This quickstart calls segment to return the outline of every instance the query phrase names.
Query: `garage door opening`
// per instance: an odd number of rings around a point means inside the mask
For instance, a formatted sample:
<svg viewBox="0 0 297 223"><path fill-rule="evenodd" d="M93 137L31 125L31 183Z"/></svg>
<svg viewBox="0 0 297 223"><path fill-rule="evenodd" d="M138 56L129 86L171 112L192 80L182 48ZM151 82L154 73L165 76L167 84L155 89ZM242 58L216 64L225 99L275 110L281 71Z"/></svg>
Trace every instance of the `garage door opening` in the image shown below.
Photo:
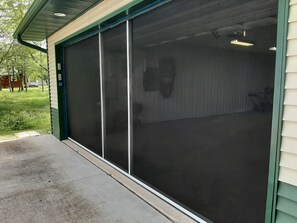
<svg viewBox="0 0 297 223"><path fill-rule="evenodd" d="M72 139L130 174L133 179L137 179L199 216L214 222L251 222L260 223L264 222L265 215L270 149L275 67L278 0L246 1L225 0L209 1L185 0L169 2L117 26L113 25L107 30L65 48L65 66L68 127L68 136Z"/></svg>

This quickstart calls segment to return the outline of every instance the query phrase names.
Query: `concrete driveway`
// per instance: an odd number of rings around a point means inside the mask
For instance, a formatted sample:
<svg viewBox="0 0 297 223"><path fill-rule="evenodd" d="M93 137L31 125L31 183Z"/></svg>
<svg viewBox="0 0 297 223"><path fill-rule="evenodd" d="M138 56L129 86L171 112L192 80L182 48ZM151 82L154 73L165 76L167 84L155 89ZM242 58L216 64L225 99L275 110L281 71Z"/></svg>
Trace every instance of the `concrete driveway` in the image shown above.
<svg viewBox="0 0 297 223"><path fill-rule="evenodd" d="M34 222L39 223L63 223L67 222L80 223L94 222L99 223L132 223L137 222L146 223L167 223L172 222L105 173L52 136L48 135L0 143L0 222L3 223L30 223Z"/></svg>

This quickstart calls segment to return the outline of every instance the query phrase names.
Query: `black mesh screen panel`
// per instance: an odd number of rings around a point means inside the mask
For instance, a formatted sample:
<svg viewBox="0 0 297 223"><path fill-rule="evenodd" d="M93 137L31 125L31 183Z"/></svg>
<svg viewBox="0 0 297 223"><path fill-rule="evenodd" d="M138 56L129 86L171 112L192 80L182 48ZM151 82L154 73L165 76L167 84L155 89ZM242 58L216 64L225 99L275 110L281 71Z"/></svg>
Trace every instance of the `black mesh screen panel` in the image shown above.
<svg viewBox="0 0 297 223"><path fill-rule="evenodd" d="M208 1L186 0L184 1L172 1L133 19L132 58L133 137L133 175L144 181L184 206L214 222L237 223L260 223L265 221L266 193L267 187L271 133L272 109L275 66L275 52L268 49L276 45L276 19L268 20L277 16L277 1L262 1L248 0Z"/></svg>
<svg viewBox="0 0 297 223"><path fill-rule="evenodd" d="M102 155L101 146L102 141L101 132L101 113L100 90L99 59L99 50L98 35L97 35L65 48L65 67L66 89L67 112L68 128L68 133L69 137L86 147L98 155Z"/></svg>
<svg viewBox="0 0 297 223"><path fill-rule="evenodd" d="M103 33L102 34L104 61L103 65L104 67L104 80L105 96L104 94L105 102L106 134L106 138L105 142L106 148L106 159L127 170L128 166L128 116L127 93L127 67L126 34L125 24L122 25L118 26Z"/></svg>

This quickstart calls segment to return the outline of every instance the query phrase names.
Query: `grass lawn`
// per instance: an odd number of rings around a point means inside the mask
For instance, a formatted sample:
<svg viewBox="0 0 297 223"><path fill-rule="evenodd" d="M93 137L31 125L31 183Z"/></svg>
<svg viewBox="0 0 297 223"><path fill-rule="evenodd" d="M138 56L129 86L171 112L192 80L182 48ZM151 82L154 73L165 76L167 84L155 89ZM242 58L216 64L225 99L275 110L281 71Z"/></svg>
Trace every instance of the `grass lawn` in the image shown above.
<svg viewBox="0 0 297 223"><path fill-rule="evenodd" d="M49 133L50 129L49 95L47 87L43 93L40 86L39 88L28 88L28 91L18 92L17 90L14 92L9 92L8 89L3 89L0 93L0 136L7 135L13 135L13 133L24 131L36 131L41 134L45 134Z"/></svg>

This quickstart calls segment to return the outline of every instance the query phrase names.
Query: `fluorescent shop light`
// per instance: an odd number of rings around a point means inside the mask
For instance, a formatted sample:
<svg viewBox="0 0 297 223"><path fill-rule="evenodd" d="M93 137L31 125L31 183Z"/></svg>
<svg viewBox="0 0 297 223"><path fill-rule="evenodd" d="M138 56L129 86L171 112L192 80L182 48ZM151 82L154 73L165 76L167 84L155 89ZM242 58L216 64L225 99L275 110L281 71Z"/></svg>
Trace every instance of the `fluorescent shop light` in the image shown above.
<svg viewBox="0 0 297 223"><path fill-rule="evenodd" d="M235 39L236 40L233 40L230 42L231 44L240 46L249 47L254 46L254 44L250 42L246 42Z"/></svg>

